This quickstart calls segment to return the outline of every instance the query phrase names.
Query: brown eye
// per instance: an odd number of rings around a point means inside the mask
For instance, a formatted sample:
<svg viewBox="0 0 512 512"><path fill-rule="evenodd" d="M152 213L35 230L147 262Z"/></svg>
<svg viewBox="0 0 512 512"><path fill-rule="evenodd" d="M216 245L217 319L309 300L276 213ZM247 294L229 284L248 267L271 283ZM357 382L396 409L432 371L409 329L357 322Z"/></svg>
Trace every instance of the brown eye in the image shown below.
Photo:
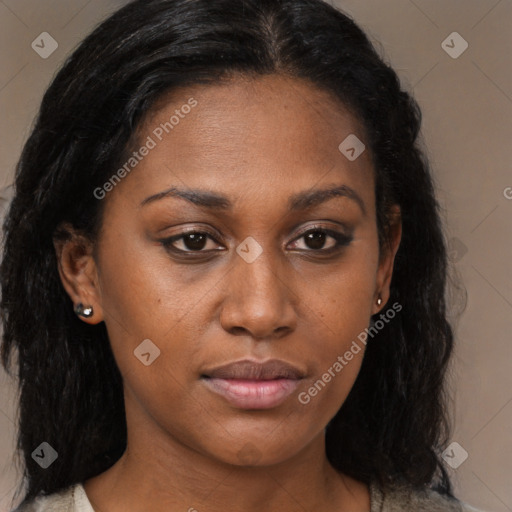
<svg viewBox="0 0 512 512"><path fill-rule="evenodd" d="M161 241L162 245L168 249L178 252L207 252L203 251L206 247L209 240L216 242L211 235L205 232L194 231L194 232L183 233ZM209 249L214 249L218 245L212 244L215 246ZM181 244L181 248L177 246Z"/></svg>
<svg viewBox="0 0 512 512"><path fill-rule="evenodd" d="M304 234L304 238L308 247L315 250L323 249L326 241L327 236L325 232L315 231L314 232L310 232L305 235Z"/></svg>
<svg viewBox="0 0 512 512"><path fill-rule="evenodd" d="M335 231L321 228L316 228L305 232L293 242L294 246L293 249L304 249L301 247L296 247L299 240L304 240L305 250L308 250L322 252L328 252L350 244L352 237ZM328 247L325 246L328 242Z"/></svg>

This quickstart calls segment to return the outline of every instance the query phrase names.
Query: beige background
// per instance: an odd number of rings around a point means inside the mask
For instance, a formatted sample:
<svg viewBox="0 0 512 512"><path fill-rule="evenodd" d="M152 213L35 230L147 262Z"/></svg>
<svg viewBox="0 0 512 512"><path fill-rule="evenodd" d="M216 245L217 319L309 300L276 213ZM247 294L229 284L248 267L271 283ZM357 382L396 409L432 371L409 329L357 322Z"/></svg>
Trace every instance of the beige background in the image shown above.
<svg viewBox="0 0 512 512"><path fill-rule="evenodd" d="M424 112L424 137L439 188L439 197L444 208L454 270L460 273L467 291L467 308L457 322L457 348L452 371L453 417L454 427L453 438L469 455L457 469L449 468L459 497L475 506L494 512L512 511L512 345L511 341L512 275L512 172L512 79L510 56L512 52L512 0L339 0L333 3L355 18L378 45L401 76L404 86L413 91ZM122 4L124 0L0 0L0 188L11 185L16 161L31 126L43 93L55 71L80 40L103 18ZM14 384L4 372L0 372L0 511L7 511L17 476L13 459L16 397ZM48 59L42 59L30 46L42 32L50 32L60 46ZM443 50L442 43L453 32L458 32L470 46L455 60ZM458 49L459 43L448 38L448 44ZM460 458L460 448L449 454Z"/></svg>

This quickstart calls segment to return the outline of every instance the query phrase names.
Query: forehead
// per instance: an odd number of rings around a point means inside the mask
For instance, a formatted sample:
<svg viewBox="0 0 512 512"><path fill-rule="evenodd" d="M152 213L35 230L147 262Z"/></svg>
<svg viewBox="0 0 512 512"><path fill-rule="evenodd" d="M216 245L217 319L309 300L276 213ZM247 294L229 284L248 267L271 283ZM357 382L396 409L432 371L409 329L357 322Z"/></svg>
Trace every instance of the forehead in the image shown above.
<svg viewBox="0 0 512 512"><path fill-rule="evenodd" d="M160 99L138 129L136 148L146 145L152 147L125 179L116 188L116 192L123 191L135 201L174 185L214 190L235 198L250 195L279 195L325 183L343 183L360 190L372 189L373 175L370 153L366 151L354 161L349 161L338 148L347 137L354 135L364 141L365 137L362 124L345 106L328 93L305 81L280 75L268 75L259 77L236 77L214 85L197 85L181 88Z"/></svg>

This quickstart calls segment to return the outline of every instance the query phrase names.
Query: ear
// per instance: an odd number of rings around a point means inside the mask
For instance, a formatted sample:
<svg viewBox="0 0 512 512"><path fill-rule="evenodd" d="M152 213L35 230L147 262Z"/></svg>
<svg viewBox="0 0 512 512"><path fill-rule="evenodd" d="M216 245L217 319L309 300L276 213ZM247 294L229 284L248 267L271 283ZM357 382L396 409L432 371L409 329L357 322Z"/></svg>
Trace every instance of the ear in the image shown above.
<svg viewBox="0 0 512 512"><path fill-rule="evenodd" d="M101 296L97 272L97 266L93 256L93 244L87 237L77 232L68 222L59 226L54 235L53 242L56 253L59 273L62 284L73 303L74 307L81 302L85 307L93 306L93 314L89 318L79 317L85 322L91 324L97 324L103 321L103 313L101 305Z"/></svg>
<svg viewBox="0 0 512 512"><path fill-rule="evenodd" d="M376 285L376 289L374 298L372 315L378 313L385 305L389 299L390 295L390 285L393 272L394 260L400 244L402 231L401 211L399 205L393 205L390 209L388 216L389 223L389 227L386 233L386 239L381 250L379 260L379 265L377 273ZM383 300L381 304L377 306L377 300L379 297Z"/></svg>

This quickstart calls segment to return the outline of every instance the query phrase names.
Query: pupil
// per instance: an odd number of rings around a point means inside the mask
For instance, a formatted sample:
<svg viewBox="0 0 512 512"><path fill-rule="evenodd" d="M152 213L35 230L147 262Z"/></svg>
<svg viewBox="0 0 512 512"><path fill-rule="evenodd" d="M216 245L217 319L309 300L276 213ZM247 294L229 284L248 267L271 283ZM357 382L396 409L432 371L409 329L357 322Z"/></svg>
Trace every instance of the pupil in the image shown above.
<svg viewBox="0 0 512 512"><path fill-rule="evenodd" d="M187 234L184 240L185 246L190 250L200 250L204 248L206 239L206 236L202 234Z"/></svg>
<svg viewBox="0 0 512 512"><path fill-rule="evenodd" d="M324 245L325 241L325 233L320 232L316 231L317 232L312 232L307 234L306 237L306 243L310 249L322 249Z"/></svg>

